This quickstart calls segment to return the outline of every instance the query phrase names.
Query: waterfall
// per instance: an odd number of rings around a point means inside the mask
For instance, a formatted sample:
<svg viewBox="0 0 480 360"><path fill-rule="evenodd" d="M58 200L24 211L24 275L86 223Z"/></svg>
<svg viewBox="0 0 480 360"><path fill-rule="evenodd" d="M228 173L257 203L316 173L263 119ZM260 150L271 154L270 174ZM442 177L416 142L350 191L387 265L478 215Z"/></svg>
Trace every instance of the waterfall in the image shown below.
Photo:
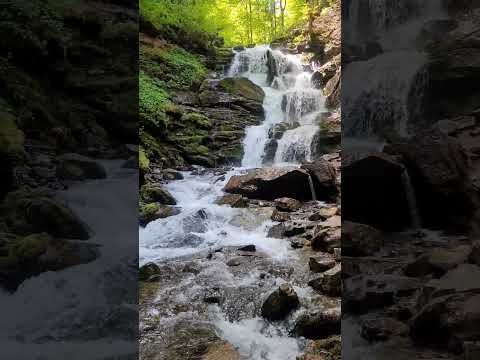
<svg viewBox="0 0 480 360"><path fill-rule="evenodd" d="M276 140L278 144L274 157L274 164L289 163L298 163L311 160L311 146L314 136L318 132L317 115L325 111L325 99L320 90L314 88L311 83L311 74L304 70L299 55L285 54L278 50L273 50L268 46L257 46L245 50L236 52L228 73L230 77L245 77L264 89L265 95L263 107L265 111L265 120L261 125L248 127L243 141L244 153L241 167L250 168L262 166L265 156L265 147L269 139L269 131L273 125L280 123L299 124L299 126L293 129L286 130L280 139Z"/></svg>
<svg viewBox="0 0 480 360"><path fill-rule="evenodd" d="M402 180L404 187L409 209L410 219L412 229L421 229L421 219L418 208L415 191L409 174L406 167L402 174Z"/></svg>
<svg viewBox="0 0 480 360"><path fill-rule="evenodd" d="M316 201L317 199L317 198L313 182L313 180L310 174L308 176L308 180L312 196L312 200Z"/></svg>
<svg viewBox="0 0 480 360"><path fill-rule="evenodd" d="M393 134L408 137L417 124L424 121L423 102L428 81L428 57L422 46L421 35L425 25L430 21L445 19L446 13L440 0L401 0L397 1L365 0L350 1L344 23L345 42L357 45L357 54L362 60L352 62L345 67L343 75L342 104L344 135L367 138L372 137L385 138ZM376 44L377 54L369 54L365 49L372 43Z"/></svg>

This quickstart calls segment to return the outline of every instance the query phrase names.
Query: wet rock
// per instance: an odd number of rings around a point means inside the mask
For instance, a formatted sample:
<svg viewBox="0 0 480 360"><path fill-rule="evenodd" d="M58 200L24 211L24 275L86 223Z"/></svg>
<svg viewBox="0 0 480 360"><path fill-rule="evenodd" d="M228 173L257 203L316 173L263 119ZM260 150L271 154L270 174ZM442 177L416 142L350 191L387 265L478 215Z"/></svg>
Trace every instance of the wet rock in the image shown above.
<svg viewBox="0 0 480 360"><path fill-rule="evenodd" d="M311 245L313 249L318 251L333 252L335 248L341 248L342 245L341 240L341 232L340 228L327 228L317 227L311 240Z"/></svg>
<svg viewBox="0 0 480 360"><path fill-rule="evenodd" d="M297 360L341 360L341 337L338 335L334 335L327 338L311 341L310 342L305 350L305 354L302 356L297 358Z"/></svg>
<svg viewBox="0 0 480 360"><path fill-rule="evenodd" d="M349 164L342 169L342 196L351 200L343 204L342 211L342 216L344 220L370 225L383 230L390 230L394 231L401 230L411 224L410 212L404 182L402 178L405 169L403 165L390 156L380 155L371 155Z"/></svg>
<svg viewBox="0 0 480 360"><path fill-rule="evenodd" d="M269 130L268 135L270 139L278 140L282 138L283 134L288 130L294 129L295 128L299 126L299 122L290 123L284 122L280 122L282 123L274 124Z"/></svg>
<svg viewBox="0 0 480 360"><path fill-rule="evenodd" d="M336 265L336 261L332 258L327 256L323 256L321 257L310 257L309 262L309 267L312 272L317 273L321 273L329 270L335 266Z"/></svg>
<svg viewBox="0 0 480 360"><path fill-rule="evenodd" d="M422 295L419 299L419 306L423 306L431 300L437 297L449 294L472 291L476 292L480 291L480 267L472 264L462 264L449 271L439 279L433 279L424 284L422 291Z"/></svg>
<svg viewBox="0 0 480 360"><path fill-rule="evenodd" d="M398 336L405 336L408 334L409 328L406 324L392 318L371 318L373 319L368 319L362 322L361 329L361 336L365 339L370 342L377 341L383 341L387 340L391 337Z"/></svg>
<svg viewBox="0 0 480 360"><path fill-rule="evenodd" d="M271 220L272 219L273 221L284 222L290 220L291 216L287 213L282 212L275 209L272 214Z"/></svg>
<svg viewBox="0 0 480 360"><path fill-rule="evenodd" d="M291 285L284 283L266 299L262 306L261 313L263 317L271 321L281 320L287 316L292 311L296 309L299 305L299 300L297 295L295 291Z"/></svg>
<svg viewBox="0 0 480 360"><path fill-rule="evenodd" d="M407 297L411 296L414 292L421 288L421 283L418 279L414 278L397 275L382 275L356 276L344 280L342 303L342 308L349 313L364 313L374 309L384 308L393 304L401 298Z"/></svg>
<svg viewBox="0 0 480 360"><path fill-rule="evenodd" d="M337 264L332 268L324 272L319 278L309 281L308 285L320 292L327 295L332 296L340 296L342 292L341 265Z"/></svg>
<svg viewBox="0 0 480 360"><path fill-rule="evenodd" d="M373 254L381 249L383 245L382 234L379 230L371 226L347 221L342 222L342 251L345 256L368 256Z"/></svg>
<svg viewBox="0 0 480 360"><path fill-rule="evenodd" d="M71 153L63 155L58 158L59 162L56 169L56 173L59 178L65 180L103 179L107 177L106 171L103 165L92 159L78 154Z"/></svg>
<svg viewBox="0 0 480 360"><path fill-rule="evenodd" d="M27 278L38 275L46 271L58 271L76 265L87 263L96 259L99 255L98 246L93 244L67 241L63 239L54 238L46 233L39 233L21 237L14 236L9 238L7 242L0 245L0 280L2 287L10 291L14 291Z"/></svg>
<svg viewBox="0 0 480 360"><path fill-rule="evenodd" d="M322 208L310 215L308 219L311 221L323 221L335 215L337 215L338 211L338 208L333 206L334 207L324 207Z"/></svg>
<svg viewBox="0 0 480 360"><path fill-rule="evenodd" d="M224 188L225 192L243 195L249 198L254 198L258 199L271 200L282 197L288 197L300 200L311 200L311 195L307 171L293 167L272 168L268 167L267 168L255 169L249 170L246 175L242 175L232 176Z"/></svg>
<svg viewBox="0 0 480 360"><path fill-rule="evenodd" d="M176 205L176 201L172 195L169 192L159 185L154 185L146 184L141 187L140 192L140 196L141 200L147 203L158 202L165 205Z"/></svg>
<svg viewBox="0 0 480 360"><path fill-rule="evenodd" d="M229 205L234 208L243 208L248 207L248 199L238 194L226 194L215 202L219 205Z"/></svg>
<svg viewBox="0 0 480 360"><path fill-rule="evenodd" d="M283 222L279 224L272 226L269 230L267 236L269 237L281 239L287 237L298 235L304 233L306 230L306 223L297 221L287 222Z"/></svg>
<svg viewBox="0 0 480 360"><path fill-rule="evenodd" d="M275 156L278 146L278 141L274 139L272 139L266 142L264 149L263 164L272 164L275 158Z"/></svg>
<svg viewBox="0 0 480 360"><path fill-rule="evenodd" d="M301 208L301 204L298 200L286 197L281 198L275 199L275 206L279 211L292 212L296 211Z"/></svg>
<svg viewBox="0 0 480 360"><path fill-rule="evenodd" d="M139 280L142 281L147 281L154 276L159 275L160 275L161 271L159 266L152 262L150 262L140 267L139 272Z"/></svg>
<svg viewBox="0 0 480 360"><path fill-rule="evenodd" d="M332 311L327 311L310 314L305 314L299 317L296 321L294 331L297 335L310 339L324 339L332 335L340 334L341 328L341 314L339 310L330 310Z"/></svg>
<svg viewBox="0 0 480 360"><path fill-rule="evenodd" d="M150 203L146 204L140 204L139 220L140 226L145 226L149 223L155 220L164 218L176 215L180 213L180 210L177 208L159 204L157 203Z"/></svg>
<svg viewBox="0 0 480 360"><path fill-rule="evenodd" d="M239 353L231 344L224 341L225 342L219 342L215 344L209 346L207 352L202 356L201 360L246 360Z"/></svg>
<svg viewBox="0 0 480 360"><path fill-rule="evenodd" d="M471 262L475 264L480 266L480 240L479 242L478 240L474 242L472 247L472 251L469 258Z"/></svg>
<svg viewBox="0 0 480 360"><path fill-rule="evenodd" d="M271 50L267 50L266 54L267 58L267 85L271 85L275 77L279 75L277 70L278 68L275 57L274 57L272 52Z"/></svg>
<svg viewBox="0 0 480 360"><path fill-rule="evenodd" d="M214 80L208 79L201 85L199 98L202 105L212 107L233 104L237 105L255 114L263 115L263 108L262 104L265 95L262 89L246 78L227 78L220 80Z"/></svg>
<svg viewBox="0 0 480 360"><path fill-rule="evenodd" d="M326 84L324 90L324 94L326 98L326 103L327 108L332 109L338 108L340 106L341 92L341 69L339 68L336 73Z"/></svg>
<svg viewBox="0 0 480 360"><path fill-rule="evenodd" d="M125 161L122 165L122 168L129 169L138 169L139 167L139 160L138 156L132 156L126 160Z"/></svg>
<svg viewBox="0 0 480 360"><path fill-rule="evenodd" d="M246 257L238 256L240 257L235 257L227 261L226 265L230 267L234 267L242 265L250 260Z"/></svg>
<svg viewBox="0 0 480 360"><path fill-rule="evenodd" d="M245 49L245 47L243 46L237 46L233 47L233 50L236 51L241 52L239 51L244 51Z"/></svg>
<svg viewBox="0 0 480 360"><path fill-rule="evenodd" d="M431 226L437 228L447 229L451 231L462 231L468 229L474 211L478 206L478 197L473 189L468 172L467 160L463 149L459 142L440 131L436 126L417 135L405 144L399 145L396 150L407 160L412 173L412 181L415 185L418 205L424 226Z"/></svg>
<svg viewBox="0 0 480 360"><path fill-rule="evenodd" d="M302 165L302 169L306 169L311 176L316 195L318 200L334 200L338 194L335 171L333 167L329 162L324 160L321 158L312 163L306 163Z"/></svg>
<svg viewBox="0 0 480 360"><path fill-rule="evenodd" d="M416 343L423 345L427 345L449 350L455 352L462 352L463 342L466 341L480 338L480 330L478 326L480 319L480 295L476 292L465 292L451 295L441 296L428 303L411 321L411 336Z"/></svg>
<svg viewBox="0 0 480 360"><path fill-rule="evenodd" d="M163 176L165 180L182 180L184 177L182 173L172 169L167 169L163 170Z"/></svg>
<svg viewBox="0 0 480 360"><path fill-rule="evenodd" d="M252 244L253 245L249 245L243 246L238 248L238 250L248 252L256 252L256 246Z"/></svg>
<svg viewBox="0 0 480 360"><path fill-rule="evenodd" d="M434 273L433 274L438 277L441 276L450 270L467 261L472 251L472 247L468 245L462 245L452 249L448 249L436 248L431 250L417 258L412 262L408 264L404 271L407 276L419 277Z"/></svg>
<svg viewBox="0 0 480 360"><path fill-rule="evenodd" d="M32 233L46 232L56 237L63 238L87 240L90 236L90 231L87 225L76 216L69 208L57 201L48 197L40 192L18 191L9 194L5 200L4 205L5 209L7 209L6 222L16 233L24 235Z"/></svg>

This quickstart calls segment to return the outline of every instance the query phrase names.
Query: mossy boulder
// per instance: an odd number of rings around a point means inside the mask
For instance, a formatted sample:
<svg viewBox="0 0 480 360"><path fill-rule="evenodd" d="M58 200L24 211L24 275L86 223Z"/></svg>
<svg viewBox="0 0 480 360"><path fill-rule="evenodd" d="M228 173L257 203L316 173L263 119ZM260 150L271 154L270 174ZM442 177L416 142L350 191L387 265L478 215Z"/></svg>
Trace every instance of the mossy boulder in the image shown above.
<svg viewBox="0 0 480 360"><path fill-rule="evenodd" d="M77 154L71 153L69 154L65 154L59 157L59 163L57 166L57 175L60 179L69 180L101 179L108 177L104 166L96 161L87 157Z"/></svg>
<svg viewBox="0 0 480 360"><path fill-rule="evenodd" d="M23 153L24 149L24 135L22 131L18 128L13 114L9 112L4 110L0 110L0 156L4 156L10 158L16 158L20 157Z"/></svg>
<svg viewBox="0 0 480 360"><path fill-rule="evenodd" d="M166 190L161 187L162 186L156 185L147 184L142 186L140 190L140 194L141 200L146 203L150 203L157 202L166 205L176 205L176 201L174 197Z"/></svg>
<svg viewBox="0 0 480 360"><path fill-rule="evenodd" d="M87 225L83 222L65 205L49 197L44 193L37 191L20 190L8 194L2 206L5 216L7 225L16 233L24 235L31 233L45 232L56 237L85 240L90 237L90 231Z"/></svg>
<svg viewBox="0 0 480 360"><path fill-rule="evenodd" d="M155 220L179 214L180 210L176 208L164 205L157 203L140 203L139 216L139 222L141 226L145 226L149 223Z"/></svg>
<svg viewBox="0 0 480 360"><path fill-rule="evenodd" d="M219 87L225 91L254 101L262 103L264 99L265 95L263 89L255 84L247 78L225 78L219 82Z"/></svg>
<svg viewBox="0 0 480 360"><path fill-rule="evenodd" d="M45 271L57 271L72 266L92 261L98 257L99 253L96 245L68 241L55 238L46 233L35 233L27 236L11 237L0 246L0 278L3 285L7 290L15 290L19 284L29 277L37 275Z"/></svg>
<svg viewBox="0 0 480 360"><path fill-rule="evenodd" d="M160 267L156 264L152 262L149 262L139 268L139 280L142 281L146 281L155 275L159 275L160 273Z"/></svg>

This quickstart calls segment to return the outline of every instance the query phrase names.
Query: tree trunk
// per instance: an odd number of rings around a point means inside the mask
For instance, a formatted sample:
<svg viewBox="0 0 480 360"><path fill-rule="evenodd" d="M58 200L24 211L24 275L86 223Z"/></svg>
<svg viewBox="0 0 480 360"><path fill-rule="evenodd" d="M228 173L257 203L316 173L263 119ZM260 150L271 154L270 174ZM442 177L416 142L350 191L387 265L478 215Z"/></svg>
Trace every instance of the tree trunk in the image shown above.
<svg viewBox="0 0 480 360"><path fill-rule="evenodd" d="M285 11L287 3L287 0L281 1L283 0L280 0L281 19L281 27L282 35L286 34L285 33Z"/></svg>

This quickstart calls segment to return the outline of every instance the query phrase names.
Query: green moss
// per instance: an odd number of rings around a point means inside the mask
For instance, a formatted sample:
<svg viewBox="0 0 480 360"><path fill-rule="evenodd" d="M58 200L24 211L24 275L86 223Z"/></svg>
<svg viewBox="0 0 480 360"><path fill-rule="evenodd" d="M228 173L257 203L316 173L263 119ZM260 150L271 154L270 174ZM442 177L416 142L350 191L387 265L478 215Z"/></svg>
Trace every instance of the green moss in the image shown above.
<svg viewBox="0 0 480 360"><path fill-rule="evenodd" d="M156 203L150 203L146 204L142 203L140 205L140 210L139 212L141 217L148 217L154 215L159 209L159 205Z"/></svg>
<svg viewBox="0 0 480 360"><path fill-rule="evenodd" d="M152 131L162 133L166 130L168 119L165 112L166 106L170 103L169 96L165 89L162 87L162 83L158 80L150 76L144 72L140 70L139 83L139 117L141 125Z"/></svg>
<svg viewBox="0 0 480 360"><path fill-rule="evenodd" d="M207 117L201 114L195 113L190 113L188 114L184 114L181 119L184 123L189 124L205 129L211 129L213 125L212 126L212 121Z"/></svg>
<svg viewBox="0 0 480 360"><path fill-rule="evenodd" d="M219 87L230 93L242 96L255 101L262 102L264 98L265 94L263 90L258 86L253 83L249 80L245 78L225 78L219 82Z"/></svg>
<svg viewBox="0 0 480 360"><path fill-rule="evenodd" d="M165 88L173 90L187 90L199 85L206 77L208 73L207 69L199 57L188 52L181 48L173 46L164 48L140 46L140 67L147 73L158 78L162 78Z"/></svg>
<svg viewBox="0 0 480 360"><path fill-rule="evenodd" d="M0 154L2 154L11 157L16 157L23 153L24 145L24 135L22 131L18 129L17 125L15 121L13 114L5 110L0 110Z"/></svg>
<svg viewBox="0 0 480 360"><path fill-rule="evenodd" d="M209 148L203 145L199 145L194 143L193 143L186 145L184 148L185 152L191 155L197 155L208 156L210 151Z"/></svg>
<svg viewBox="0 0 480 360"><path fill-rule="evenodd" d="M51 238L48 234L44 233L34 234L14 240L6 244L2 252L6 252L7 256L3 257L0 257L0 265L9 267L17 266L36 259L46 251L49 242Z"/></svg>
<svg viewBox="0 0 480 360"><path fill-rule="evenodd" d="M145 173L148 169L150 164L150 162L146 154L144 149L141 146L139 149L139 166L141 171Z"/></svg>

